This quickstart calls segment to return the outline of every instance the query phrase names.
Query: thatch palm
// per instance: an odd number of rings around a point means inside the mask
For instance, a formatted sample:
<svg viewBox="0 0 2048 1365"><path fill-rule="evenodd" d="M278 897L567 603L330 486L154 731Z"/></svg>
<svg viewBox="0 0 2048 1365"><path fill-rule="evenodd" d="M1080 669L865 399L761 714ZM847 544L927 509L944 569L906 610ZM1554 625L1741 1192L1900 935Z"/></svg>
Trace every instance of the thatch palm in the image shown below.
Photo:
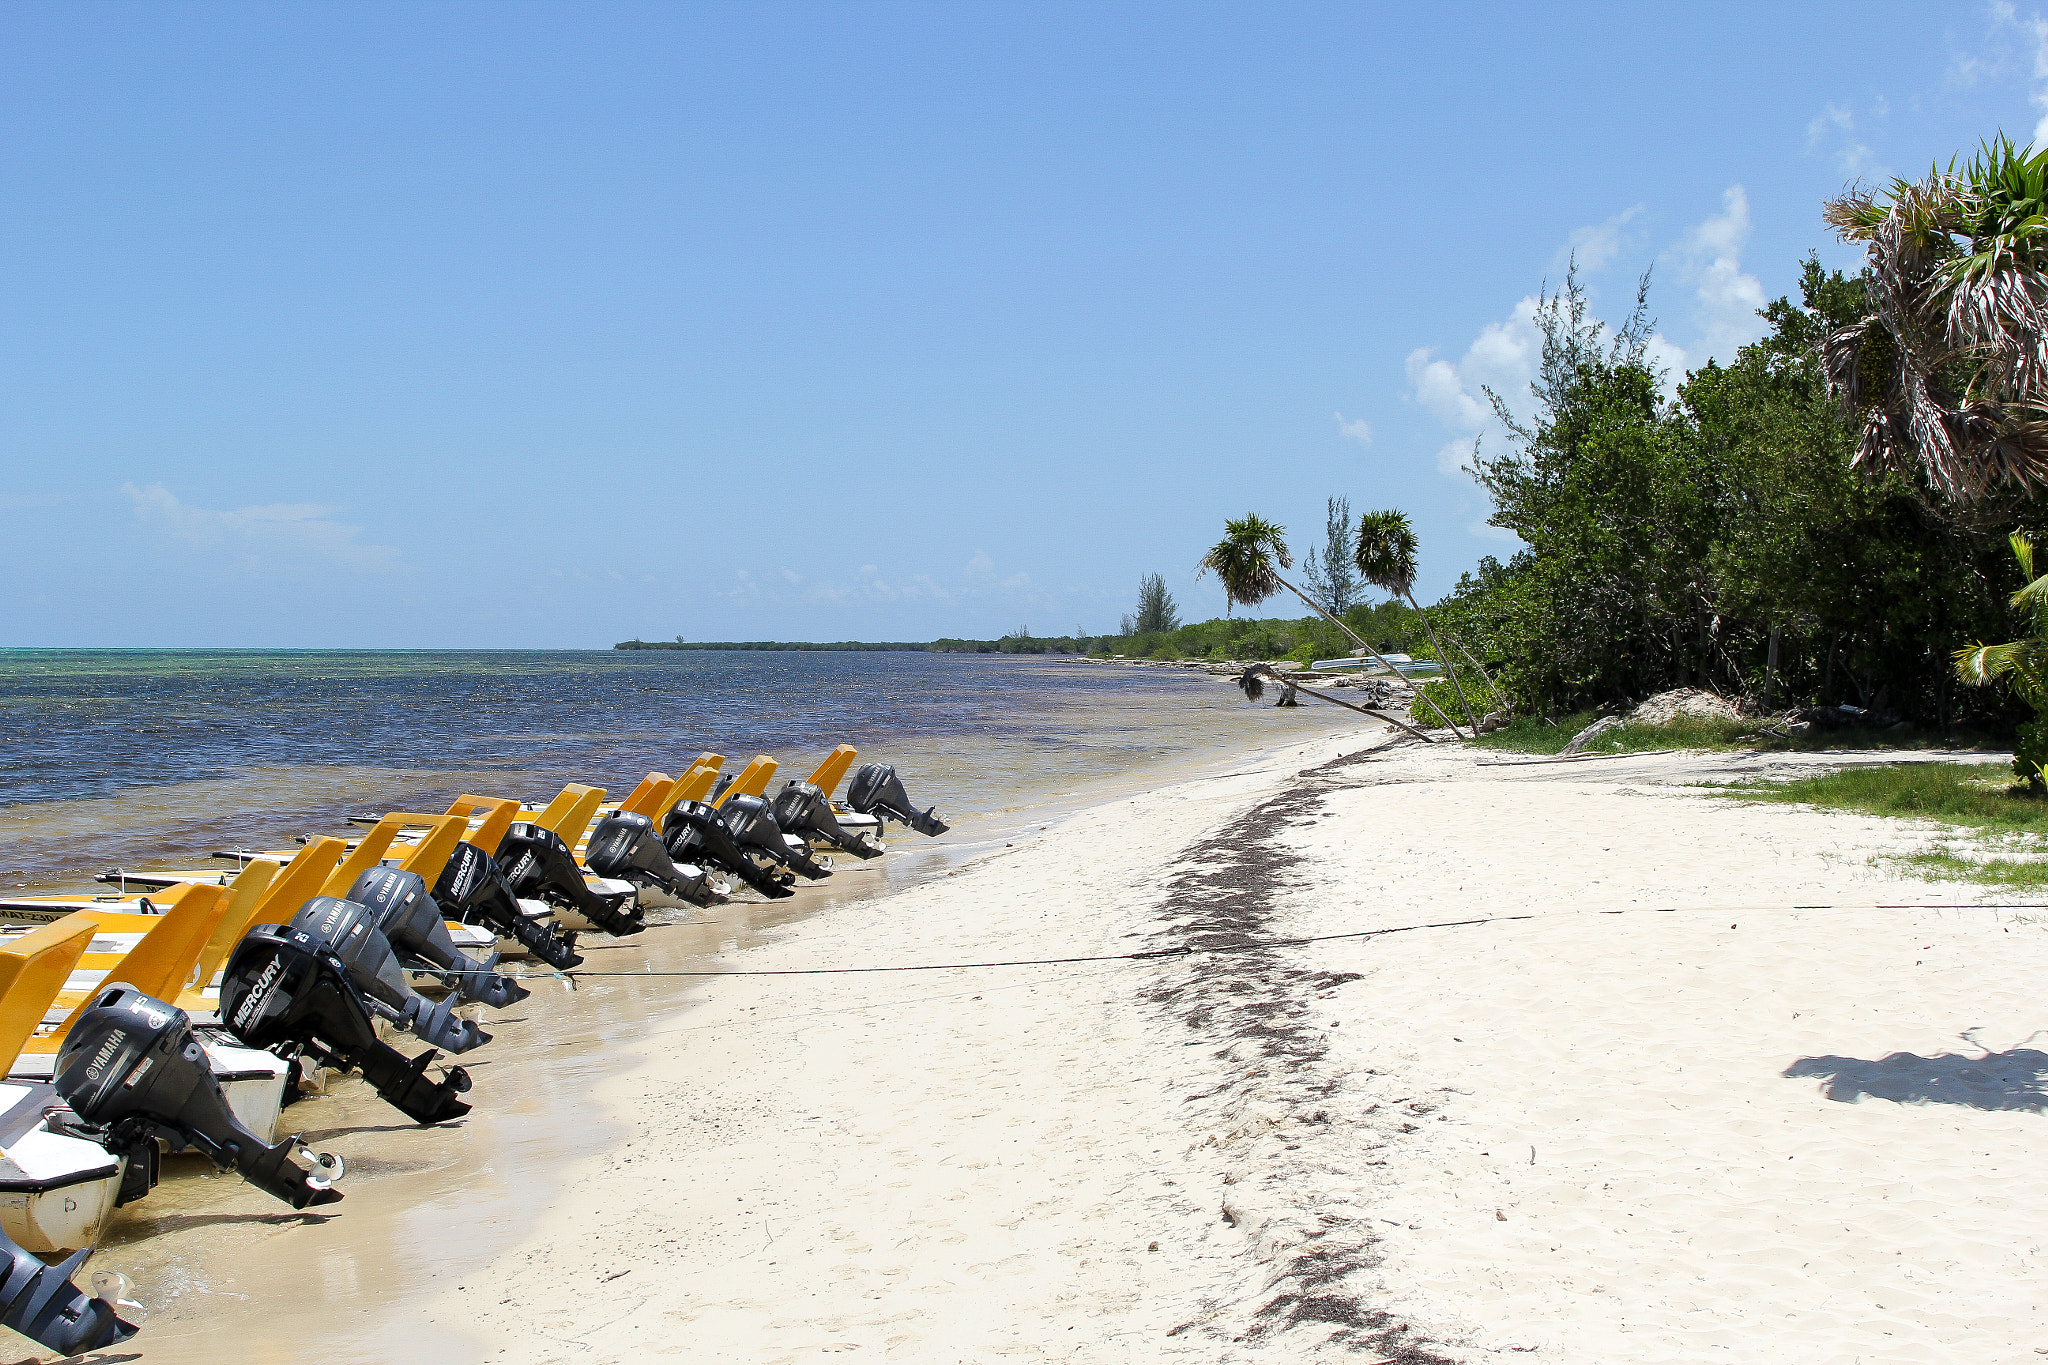
<svg viewBox="0 0 2048 1365"><path fill-rule="evenodd" d="M2026 638L2000 645L1978 645L1955 652L1956 671L1963 681L1976 685L2001 683L2036 712L2035 720L2021 726L2015 748L2013 770L2036 790L2048 789L2048 773L2044 773L2044 761L2048 761L2048 575L2035 576L2034 545L2026 535L2014 534L2009 541L2027 582L2011 599L2012 607L2025 612L2033 633Z"/></svg>
<svg viewBox="0 0 2048 1365"><path fill-rule="evenodd" d="M1255 605L1285 588L1338 628L1397 677L1400 672L1340 618L1282 576L1279 570L1293 567L1293 559L1285 540L1285 528L1249 512L1244 518L1225 521L1225 537L1214 546L1198 565L1197 574L1215 573L1223 585L1228 605ZM1438 710L1439 717L1456 732L1456 726Z"/></svg>
<svg viewBox="0 0 2048 1365"><path fill-rule="evenodd" d="M1896 180L1883 198L1859 187L1828 203L1823 216L1844 240L1867 244L1867 317L1827 338L1822 355L1831 393L1864 424L1856 463L1925 480L1937 493L1966 502L2004 485L2024 489L2048 484L2048 151L2019 150L1999 137L1965 167L1934 168L1920 181Z"/></svg>
<svg viewBox="0 0 2048 1365"><path fill-rule="evenodd" d="M1407 601L1422 621L1446 676L1451 682L1475 734L1479 725L1458 678L1455 662L1442 647L1433 625L1414 598L1412 588L1417 569L1419 541L1406 515L1392 509L1364 514L1360 520L1355 551L1355 565L1367 581Z"/></svg>

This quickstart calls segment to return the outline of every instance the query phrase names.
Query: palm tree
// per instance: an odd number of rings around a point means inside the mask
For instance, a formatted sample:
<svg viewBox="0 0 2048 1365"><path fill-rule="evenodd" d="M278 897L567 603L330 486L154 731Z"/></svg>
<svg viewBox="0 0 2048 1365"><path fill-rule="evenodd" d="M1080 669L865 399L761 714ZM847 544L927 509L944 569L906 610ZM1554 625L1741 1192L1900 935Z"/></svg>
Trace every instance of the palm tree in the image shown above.
<svg viewBox="0 0 2048 1365"><path fill-rule="evenodd" d="M2027 638L1999 645L1980 644L1955 652L1956 672L1963 681L1977 686L2004 682L2012 693L2035 710L2035 719L2019 727L2012 770L2037 793L2048 791L2048 773L2044 773L2044 761L2048 761L2048 575L2035 576L2033 543L2024 534L2014 534L2009 542L2027 582L2011 599L2012 606L2027 613L2033 632Z"/></svg>
<svg viewBox="0 0 2048 1365"><path fill-rule="evenodd" d="M1355 552L1355 565L1367 581L1405 600L1421 619L1437 654L1476 735L1479 725L1458 678L1455 663L1443 648L1427 614L1423 612L1412 593L1419 548L1418 539L1406 515L1391 509L1361 515Z"/></svg>
<svg viewBox="0 0 2048 1365"><path fill-rule="evenodd" d="M1293 567L1293 560L1285 540L1285 528L1268 521L1252 512L1241 519L1225 521L1226 536L1206 554L1196 569L1198 575L1214 572L1225 589L1227 606L1252 605L1265 600L1284 587L1373 656L1397 678L1402 675L1379 652L1338 617L1280 575L1279 569ZM1456 734L1458 728L1417 688L1417 693Z"/></svg>
<svg viewBox="0 0 2048 1365"><path fill-rule="evenodd" d="M1845 241L1865 243L1868 314L1825 339L1821 353L1831 394L1864 425L1856 462L1872 470L1923 479L1937 493L1960 502L1974 501L2003 485L2024 490L2048 483L2048 150L2017 149L2002 136L1983 145L1968 166L1935 167L1920 181L1895 180L1883 197L1859 186L1825 205L1824 218Z"/></svg>

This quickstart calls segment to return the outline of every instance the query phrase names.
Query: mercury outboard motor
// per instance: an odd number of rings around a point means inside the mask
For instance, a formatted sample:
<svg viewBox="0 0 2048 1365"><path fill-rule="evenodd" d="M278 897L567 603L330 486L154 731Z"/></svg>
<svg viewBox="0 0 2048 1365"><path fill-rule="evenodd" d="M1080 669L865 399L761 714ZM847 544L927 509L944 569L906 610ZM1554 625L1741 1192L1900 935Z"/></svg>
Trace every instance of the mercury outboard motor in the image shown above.
<svg viewBox="0 0 2048 1365"><path fill-rule="evenodd" d="M63 1356L78 1355L125 1341L136 1335L137 1327L119 1318L115 1307L102 1297L87 1295L69 1279L92 1253L93 1248L83 1248L59 1265L50 1266L0 1233L0 1262L6 1266L0 1277L0 1323Z"/></svg>
<svg viewBox="0 0 2048 1365"><path fill-rule="evenodd" d="M597 876L653 886L698 906L710 906L721 898L707 874L694 866L685 868L676 866L648 816L623 812L599 821L593 829L587 846L587 866Z"/></svg>
<svg viewBox="0 0 2048 1365"><path fill-rule="evenodd" d="M428 895L423 879L414 873L384 866L365 871L349 889L344 899L371 909L377 926L396 950L427 965L461 996L499 1009L526 998L530 992L512 979L489 972L498 960L497 953L481 964L457 948L447 930L440 906Z"/></svg>
<svg viewBox="0 0 2048 1365"><path fill-rule="evenodd" d="M224 1169L233 1167L249 1182L298 1209L339 1201L341 1194L330 1187L342 1172L339 1160L319 1155L310 1173L291 1160L297 1138L268 1145L237 1121L184 1011L124 984L105 991L71 1028L56 1058L53 1082L58 1095L84 1122L108 1128L108 1151L131 1155L147 1144L151 1158L159 1135L197 1149Z"/></svg>
<svg viewBox="0 0 2048 1365"><path fill-rule="evenodd" d="M323 942L303 930L265 923L251 929L232 952L222 978L220 1015L228 1031L247 1046L281 1052L288 1049L343 1070L358 1069L381 1097L419 1124L436 1124L468 1114L470 1106L456 1097L470 1088L469 1076L460 1066L449 1066L440 1084L426 1080L425 1070L439 1055L432 1049L410 1060L378 1038L372 1014L344 964Z"/></svg>
<svg viewBox="0 0 2048 1365"><path fill-rule="evenodd" d="M516 897L539 899L575 910L607 933L622 937L643 931L638 904L628 905L631 895L607 896L588 887L567 843L552 831L532 822L512 823L501 841L497 858Z"/></svg>
<svg viewBox="0 0 2048 1365"><path fill-rule="evenodd" d="M908 797L893 768L883 764L868 764L858 770L848 788L847 805L861 814L879 813L906 825L922 834L934 837L947 831L949 826L935 816L935 807L919 813Z"/></svg>
<svg viewBox="0 0 2048 1365"><path fill-rule="evenodd" d="M664 843L673 857L688 861L709 863L728 872L768 898L783 898L795 894L786 883L794 879L787 873L763 867L743 851L719 819L719 811L704 802L678 802L664 819Z"/></svg>
<svg viewBox="0 0 2048 1365"><path fill-rule="evenodd" d="M514 893L493 859L478 846L467 841L458 844L436 883L432 896L438 903L454 911L461 923L478 923L520 943L537 958L559 971L580 965L583 959L575 951L575 931L559 931L522 913Z"/></svg>
<svg viewBox="0 0 2048 1365"><path fill-rule="evenodd" d="M774 800L772 812L775 822L785 833L826 842L840 850L862 859L870 859L881 856L883 851L872 844L862 835L851 834L840 826L823 791L814 784L792 780Z"/></svg>
<svg viewBox="0 0 2048 1365"><path fill-rule="evenodd" d="M719 811L720 821L743 850L757 849L761 855L787 867L809 880L819 880L831 875L829 870L812 859L807 846L791 844L774 817L768 801L760 796L731 796Z"/></svg>
<svg viewBox="0 0 2048 1365"><path fill-rule="evenodd" d="M474 1022L454 1015L454 998L431 1002L414 992L405 980L403 969L390 943L376 926L376 913L371 908L343 898L316 895L291 920L290 929L305 932L341 963L370 1010L435 1046L459 1055L491 1040Z"/></svg>

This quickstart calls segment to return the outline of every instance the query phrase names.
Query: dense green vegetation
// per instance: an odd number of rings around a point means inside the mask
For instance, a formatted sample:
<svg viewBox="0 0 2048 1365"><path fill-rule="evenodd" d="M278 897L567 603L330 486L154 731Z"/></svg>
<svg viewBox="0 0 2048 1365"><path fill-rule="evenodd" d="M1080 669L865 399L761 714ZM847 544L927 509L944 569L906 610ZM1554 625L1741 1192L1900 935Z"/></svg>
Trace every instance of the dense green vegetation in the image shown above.
<svg viewBox="0 0 2048 1365"><path fill-rule="evenodd" d="M1238 660L1243 661L1292 659L1304 663L1347 656L1353 647L1350 640L1323 618L1311 615L1300 618L1217 618L1171 630L1112 636L1089 641L1088 653L1166 659ZM1407 652L1418 658L1428 657L1427 641L1415 612L1400 604L1389 602L1376 607L1358 605L1341 614L1346 623L1384 652Z"/></svg>
<svg viewBox="0 0 2048 1365"><path fill-rule="evenodd" d="M1725 367L1710 363L1687 377L1669 401L1646 355L1651 325L1642 307L1613 335L1589 319L1575 279L1546 301L1539 317L1544 337L1534 420L1511 424L1510 449L1475 453L1473 471L1496 503L1492 523L1514 532L1528 547L1503 564L1488 557L1431 615L1480 657L1523 711L1553 715L1691 684L1761 699L1775 634L1774 704L1846 702L1927 725L2009 725L2024 712L1998 691L1962 686L1951 665L1952 652L1971 641L2010 634L2008 596L2019 584L2005 536L2040 517L2040 508L2006 492L1963 506L1938 500L1899 471L1874 476L1852 465L1860 432L1828 394L1818 355L1823 337L1863 315L1866 283L1806 262L1799 304L1782 298L1763 311L1772 331Z"/></svg>

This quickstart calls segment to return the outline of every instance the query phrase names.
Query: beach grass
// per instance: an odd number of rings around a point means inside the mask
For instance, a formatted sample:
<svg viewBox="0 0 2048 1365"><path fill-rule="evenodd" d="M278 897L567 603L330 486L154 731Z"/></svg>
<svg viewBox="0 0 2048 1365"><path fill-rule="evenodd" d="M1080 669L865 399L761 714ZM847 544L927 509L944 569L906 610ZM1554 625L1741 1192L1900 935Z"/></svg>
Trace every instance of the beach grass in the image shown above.
<svg viewBox="0 0 2048 1365"><path fill-rule="evenodd" d="M1773 732L1774 719L1727 720L1683 715L1664 725L1629 723L1608 730L1583 752L1597 754L1674 750L1856 751L1882 749L1966 748L1979 746L1984 741L1975 734L1846 729L1791 738ZM1469 742L1479 747L1538 755L1558 755L1576 735L1600 718L1596 712L1583 711L1551 721L1538 717L1519 717L1507 726Z"/></svg>
<svg viewBox="0 0 2048 1365"><path fill-rule="evenodd" d="M1846 769L1784 783L1750 784L1722 789L1722 795L1753 802L1795 804L1887 817L1921 818L1973 832L1976 838L1964 851L1940 846L1893 860L1903 869L1925 878L2028 891L2048 890L2048 858L2028 856L2048 833L2048 799L2031 793L2001 764L1908 763L1890 766Z"/></svg>

